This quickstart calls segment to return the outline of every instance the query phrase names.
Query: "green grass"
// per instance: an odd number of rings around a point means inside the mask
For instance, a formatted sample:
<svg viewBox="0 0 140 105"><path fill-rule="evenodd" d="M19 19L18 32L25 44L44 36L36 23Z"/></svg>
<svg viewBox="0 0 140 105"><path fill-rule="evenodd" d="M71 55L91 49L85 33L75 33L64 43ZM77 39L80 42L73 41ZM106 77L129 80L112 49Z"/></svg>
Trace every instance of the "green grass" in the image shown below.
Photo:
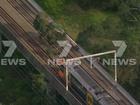
<svg viewBox="0 0 140 105"><path fill-rule="evenodd" d="M62 26L66 31L75 41L82 40L80 44L85 48L88 52L95 53L111 50L113 48L112 41L113 40L125 40L126 36L122 35L122 36L117 35L113 35L114 32L117 33L117 30L115 30L119 27L121 30L121 24L117 24L117 22L123 23L122 22L124 21L121 21L119 16L117 14L110 11L101 10L98 8L93 8L85 10L83 9L77 4L73 2L65 3L64 1L66 0L62 0L60 10L60 11L55 10L55 13L54 10L49 10L52 8L58 8L60 5L60 4L57 4L57 5L50 2L50 0L42 0L40 1L36 0L45 10L45 11L51 15L51 16L56 22L57 23L61 24ZM92 36L88 37L87 35L79 36L79 33L84 31L85 30L91 25L97 26L100 25L102 26L103 22L107 19L109 20L110 16L111 18L110 22L109 24L116 24L119 26L117 27L116 25L116 27L112 25L111 29L109 31L106 35L102 35L102 33L100 33L97 35L93 34ZM128 72L126 77L128 78L121 81L127 80L132 73ZM133 40L131 39L136 39L137 36L136 37L132 36L130 37L134 37L129 39ZM56 0L52 0L53 3ZM105 33L104 30L103 33ZM136 40L134 41L138 42ZM50 8L48 7L51 6ZM111 23L112 22L113 20L113 23ZM44 5L43 3L44 1ZM112 30L112 34L111 32ZM102 44L101 42L102 40Z"/></svg>
<svg viewBox="0 0 140 105"><path fill-rule="evenodd" d="M53 2L56 0L52 0L53 1L51 2L50 1L50 0L40 0L42 1L37 0L35 1L41 5L41 7L43 7L46 12L50 14L53 19L59 24L61 24L64 29L65 29L67 33L69 33L71 37L75 40L77 40L77 37L79 33L80 32L84 30L89 26L93 24L99 24L105 20L106 18L107 17L111 15L110 13L99 11L101 10L94 9L86 10L86 11L84 10L76 4L72 2L68 3L66 3L62 0L63 2L56 4L55 2L54 5L52 2ZM54 8L53 10L50 8ZM59 10L56 9L59 8ZM60 7L61 6L63 7Z"/></svg>
<svg viewBox="0 0 140 105"><path fill-rule="evenodd" d="M136 99L140 101L139 90L137 87L139 86L138 82L140 79L138 75L140 75L139 68L140 70L140 59L139 55L140 49L139 44L140 46L140 26L136 26L136 24L127 22L127 17L121 17L118 12L123 12L121 11L113 12L104 10L104 11L99 8L95 8L84 10L77 5L76 3L72 2L67 3L63 2L61 5L60 11L56 13L56 12L50 10L50 8L47 9L47 5L43 4L43 5L37 0L36 0L41 6L41 7L45 8L45 11L51 15L51 16L56 22L57 23L61 24L64 29L68 32L73 39L78 42L79 41L81 46L89 52L94 53L111 50L114 47L112 43L112 40L123 40L127 42L128 47L123 57L127 59L132 58L136 58L137 60L137 65L133 66L121 66L117 69L119 69L119 83L123 84L124 87L132 94L136 97ZM88 32L84 31L91 25L95 26L101 26L101 28L104 24L106 29L107 27L107 30L103 30L99 27L94 30L98 30L97 31L92 33L90 32L93 30L90 30L89 34L91 33L91 35L89 35L88 36ZM59 5L52 5L54 4L50 5L52 6L51 8L59 7ZM127 28L132 28L138 27L135 29L130 30ZM47 2L49 0L40 0L43 2ZM83 32L83 35L79 34L79 33ZM134 89L134 91L130 90ZM137 24L139 23L138 21ZM134 95L137 94L136 96Z"/></svg>
<svg viewBox="0 0 140 105"><path fill-rule="evenodd" d="M99 11L95 9L90 10L86 11L83 11L79 6L79 9L73 13L72 13L68 11L67 12L71 14L66 14L64 13L63 15L56 19L54 20L58 23L61 24L66 31L67 32L69 33L71 37L75 40L77 40L78 34L84 30L89 26L93 24L101 24L106 18L107 17L111 14L107 13L104 12L100 11Z"/></svg>

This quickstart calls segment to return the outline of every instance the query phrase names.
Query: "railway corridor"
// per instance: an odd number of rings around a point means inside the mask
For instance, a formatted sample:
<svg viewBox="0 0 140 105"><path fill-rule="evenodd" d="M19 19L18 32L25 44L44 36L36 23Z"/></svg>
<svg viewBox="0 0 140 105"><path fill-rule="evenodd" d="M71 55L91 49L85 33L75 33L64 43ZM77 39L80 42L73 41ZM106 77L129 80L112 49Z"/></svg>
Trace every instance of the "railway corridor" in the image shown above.
<svg viewBox="0 0 140 105"><path fill-rule="evenodd" d="M22 10L18 4L16 1L20 1L18 0L0 0L1 13L0 16L1 14L0 20L1 18L1 23L6 24L12 25L14 26L8 27L7 28L12 30L13 34L15 34L15 38L17 38L23 44L26 49L29 49L29 52L33 54L36 58L37 59L41 62L42 65L47 65L47 62L48 61L44 60L48 58L47 53L46 55L41 47L41 44L38 38L39 34L33 27L32 24L33 20L35 17L36 16L32 14L32 18L28 15L32 13L25 13L26 9ZM122 92L118 91L118 89L114 88L115 87L104 78L106 77L102 77L103 75L96 71L94 67L94 70L90 69L89 65L86 63L85 63L80 67L79 67L81 70L86 71L87 74L95 81L96 81L96 84L105 90L108 95L111 99L112 104L110 102L110 105L138 105L136 102L136 104L132 104L127 97L120 93ZM79 52L73 51L73 52L71 51L69 55L71 57L73 57L80 56ZM3 9L13 20L11 20L3 16L4 13L2 13ZM17 5L16 6L12 5L12 1L13 2ZM13 25L14 24L14 21L17 25ZM33 40L29 38L31 38L32 36ZM104 103L103 105L108 105ZM26 7L21 7L24 8L28 8ZM115 101L112 102L112 100L113 100ZM36 11L35 14L37 14ZM19 27L17 28L15 28L15 27ZM16 30L13 30L14 28ZM86 103L82 104L85 105L85 104ZM17 10L18 9L20 10ZM5 18L7 19L4 19Z"/></svg>

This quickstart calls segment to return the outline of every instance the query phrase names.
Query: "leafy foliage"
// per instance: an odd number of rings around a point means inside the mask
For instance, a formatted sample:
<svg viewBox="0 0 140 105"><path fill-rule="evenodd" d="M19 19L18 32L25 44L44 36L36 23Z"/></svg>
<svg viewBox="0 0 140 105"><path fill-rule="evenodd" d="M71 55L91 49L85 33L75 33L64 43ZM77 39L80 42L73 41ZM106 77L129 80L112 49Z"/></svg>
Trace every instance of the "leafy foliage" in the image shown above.
<svg viewBox="0 0 140 105"><path fill-rule="evenodd" d="M54 23L48 23L48 20L45 18L47 18L45 14L41 15L43 14L40 15L39 14L36 18L34 22L34 26L41 34L41 38L45 39L46 38L51 44L55 44L58 40L64 40L65 38L65 34L59 25L58 25Z"/></svg>
<svg viewBox="0 0 140 105"><path fill-rule="evenodd" d="M65 0L35 0L40 4L41 4L44 9L50 14L55 15L57 15L61 13L63 9Z"/></svg>
<svg viewBox="0 0 140 105"><path fill-rule="evenodd" d="M112 42L112 40L123 40L127 42L128 48L124 56L122 57L126 57L129 58L133 57L137 59L137 67L122 67L118 68L123 72L119 73L119 74L121 78L120 83L125 85L123 85L136 99L140 101L139 96L139 69L138 65L140 64L139 50L140 38L139 36L140 32L140 7L139 9L140 0L71 0L68 2L69 0L63 0L63 6L61 6L61 10L59 9L61 12L56 13L51 15L54 17L62 15L60 20L64 20L61 22L63 23L66 29L67 27L69 31L72 25L72 34L74 34L74 29L79 29L80 26L80 33L76 31L78 34L77 42L89 52L92 53L113 49ZM97 12L98 11L103 14L105 14L105 16L103 15L101 19ZM71 1L71 5L67 5L65 4L66 2L70 4ZM63 12L63 8L65 7L64 14ZM48 6L42 5L44 8ZM49 9L45 10L48 12ZM70 10L70 12L68 11L66 10ZM86 14L89 13L89 15ZM96 15L91 15L94 14Z"/></svg>

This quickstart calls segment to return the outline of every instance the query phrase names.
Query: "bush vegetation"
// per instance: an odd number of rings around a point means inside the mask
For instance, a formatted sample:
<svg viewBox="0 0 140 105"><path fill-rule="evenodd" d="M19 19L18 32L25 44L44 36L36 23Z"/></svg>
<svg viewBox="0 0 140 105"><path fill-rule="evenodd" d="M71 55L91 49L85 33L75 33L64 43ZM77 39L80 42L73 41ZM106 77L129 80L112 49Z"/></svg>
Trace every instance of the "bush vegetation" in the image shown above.
<svg viewBox="0 0 140 105"><path fill-rule="evenodd" d="M61 2L58 1L60 0L36 0L46 11L48 13L59 23L63 25L64 29L83 47L89 52L91 53L95 53L114 49L114 46L112 44L112 40L123 40L126 42L128 46L123 58L133 58L137 60L137 65L133 66L120 66L119 69L119 83L121 83L139 102L140 100L140 94L139 90L140 84L139 82L140 78L139 76L140 72L140 59L139 55L140 49L139 51L140 39L140 6L139 8L140 1L138 0L61 0Z"/></svg>

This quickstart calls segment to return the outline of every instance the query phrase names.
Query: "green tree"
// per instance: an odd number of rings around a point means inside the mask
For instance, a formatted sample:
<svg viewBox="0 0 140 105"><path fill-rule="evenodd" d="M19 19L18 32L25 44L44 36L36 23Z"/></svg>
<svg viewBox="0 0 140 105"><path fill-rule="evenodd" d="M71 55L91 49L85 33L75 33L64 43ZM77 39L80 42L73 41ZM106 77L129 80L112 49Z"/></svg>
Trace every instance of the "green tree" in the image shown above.
<svg viewBox="0 0 140 105"><path fill-rule="evenodd" d="M37 29L41 34L42 32L41 37L45 37L43 36L47 35L48 31L50 27L49 28L50 25L47 19L47 15L44 13L39 13L41 14L37 15L34 21L33 25L35 28L36 29Z"/></svg>
<svg viewBox="0 0 140 105"><path fill-rule="evenodd" d="M111 16L107 18L102 24L104 31L106 37L111 37L109 38L114 37L114 39L118 37L121 33L124 28L123 24L119 17L115 17Z"/></svg>
<svg viewBox="0 0 140 105"><path fill-rule="evenodd" d="M120 0L72 0L75 1L84 9L89 9L94 7L95 8L105 9L109 9L116 10L120 2L118 1Z"/></svg>
<svg viewBox="0 0 140 105"><path fill-rule="evenodd" d="M62 10L64 9L65 0L36 0L47 12L48 13L56 16L60 14L61 12L62 14Z"/></svg>

